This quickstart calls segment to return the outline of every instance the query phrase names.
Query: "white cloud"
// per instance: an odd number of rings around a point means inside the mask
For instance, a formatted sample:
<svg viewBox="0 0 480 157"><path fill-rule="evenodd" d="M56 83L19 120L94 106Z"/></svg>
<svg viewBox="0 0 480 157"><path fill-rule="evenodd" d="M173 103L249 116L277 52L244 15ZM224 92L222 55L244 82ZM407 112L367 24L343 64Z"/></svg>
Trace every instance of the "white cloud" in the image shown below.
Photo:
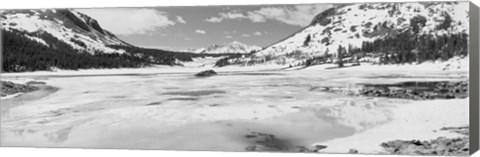
<svg viewBox="0 0 480 157"><path fill-rule="evenodd" d="M227 12L223 13L223 12L218 14L218 17L211 17L203 21L214 23L218 23L221 22L226 19L243 19L247 18L241 13L235 12Z"/></svg>
<svg viewBox="0 0 480 157"><path fill-rule="evenodd" d="M197 33L202 34L206 34L206 32L207 31L198 29L194 31Z"/></svg>
<svg viewBox="0 0 480 157"><path fill-rule="evenodd" d="M260 22L265 22L266 20L266 18L264 16L257 14L253 12L248 12L247 14L249 15L247 16L248 18L249 19L253 22L259 23Z"/></svg>
<svg viewBox="0 0 480 157"><path fill-rule="evenodd" d="M179 23L184 23L182 24L188 23L180 16L176 16L176 21Z"/></svg>
<svg viewBox="0 0 480 157"><path fill-rule="evenodd" d="M241 13L232 12L228 12L226 13L219 13L220 17L227 19L242 19L246 17Z"/></svg>
<svg viewBox="0 0 480 157"><path fill-rule="evenodd" d="M296 7L296 11L291 11L289 16L276 17L277 19L278 20L284 22L288 24L297 25L308 25L316 15L334 6L330 5L299 5L297 6Z"/></svg>
<svg viewBox="0 0 480 157"><path fill-rule="evenodd" d="M203 21L214 23L218 23L222 21L223 21L223 19L218 17L213 17L209 18Z"/></svg>
<svg viewBox="0 0 480 157"><path fill-rule="evenodd" d="M258 36L264 35L260 32L258 31L257 31L252 34Z"/></svg>
<svg viewBox="0 0 480 157"><path fill-rule="evenodd" d="M227 39L234 38L231 36L225 36L225 38L229 38Z"/></svg>
<svg viewBox="0 0 480 157"><path fill-rule="evenodd" d="M236 11L233 12L219 13L217 17L212 17L204 21L215 22L220 22L224 20L236 20L247 19L253 22L265 22L268 20L272 20L281 22L286 24L298 26L305 26L309 24L313 18L313 17L331 7L333 5L317 4L315 5L297 5L293 6L273 7L264 7L257 10L247 12L243 13L240 13Z"/></svg>
<svg viewBox="0 0 480 157"><path fill-rule="evenodd" d="M243 34L240 36L245 37L250 37L250 34Z"/></svg>
<svg viewBox="0 0 480 157"><path fill-rule="evenodd" d="M282 22L291 25L301 26L305 26L309 24L316 15L326 10L327 9L332 7L332 5L316 4L318 5L297 5L293 7L265 7L255 11L252 11L248 13L251 18L258 16L262 17L266 19L274 20Z"/></svg>
<svg viewBox="0 0 480 157"><path fill-rule="evenodd" d="M236 34L238 32L235 30L231 30L233 31L223 31L224 34Z"/></svg>
<svg viewBox="0 0 480 157"><path fill-rule="evenodd" d="M144 34L176 24L175 20L169 19L167 13L159 11L152 9L124 8L113 8L109 9L79 9L78 11L86 14L99 21L100 25L104 28L114 33L114 34L123 35Z"/></svg>

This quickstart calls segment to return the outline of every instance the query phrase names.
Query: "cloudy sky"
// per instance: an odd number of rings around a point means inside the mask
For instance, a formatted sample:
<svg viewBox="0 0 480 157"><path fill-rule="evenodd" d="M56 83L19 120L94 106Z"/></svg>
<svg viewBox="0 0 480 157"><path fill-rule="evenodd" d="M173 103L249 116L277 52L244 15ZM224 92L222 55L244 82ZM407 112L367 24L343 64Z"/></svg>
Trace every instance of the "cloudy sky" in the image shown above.
<svg viewBox="0 0 480 157"><path fill-rule="evenodd" d="M132 44L145 47L150 47L180 50L184 49L206 47L213 44L224 44L234 41L238 41L249 45L266 46L282 39L308 25L314 16L331 7L333 5L319 4L312 5L308 4L301 5L267 5L245 6L208 6L186 7L131 8L113 8L91 9L79 9L79 11L97 19L102 27L112 32L122 39Z"/></svg>

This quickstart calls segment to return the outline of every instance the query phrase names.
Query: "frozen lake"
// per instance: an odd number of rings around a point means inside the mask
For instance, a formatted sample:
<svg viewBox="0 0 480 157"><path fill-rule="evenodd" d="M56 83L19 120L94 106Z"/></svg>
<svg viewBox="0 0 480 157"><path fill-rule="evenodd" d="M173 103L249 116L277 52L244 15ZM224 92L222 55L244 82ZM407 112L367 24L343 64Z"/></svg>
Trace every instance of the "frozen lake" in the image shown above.
<svg viewBox="0 0 480 157"><path fill-rule="evenodd" d="M392 121L392 108L400 104L411 104L410 100L359 97L343 93L318 92L317 87L340 87L349 91L355 91L359 84L416 80L462 80L465 73L425 73L420 71L412 73L396 72L383 73L363 71L305 69L291 71L221 72L216 76L204 78L196 78L192 72L174 73L146 73L71 75L12 75L2 76L2 80L21 81L33 80L46 82L47 86L57 87L58 91L46 90L29 93L2 101L1 146L75 147L88 148L174 149L179 150L205 150L244 151L256 146L262 150L277 151L294 151L312 144L348 137L363 131ZM39 92L44 93L40 98L32 99Z"/></svg>

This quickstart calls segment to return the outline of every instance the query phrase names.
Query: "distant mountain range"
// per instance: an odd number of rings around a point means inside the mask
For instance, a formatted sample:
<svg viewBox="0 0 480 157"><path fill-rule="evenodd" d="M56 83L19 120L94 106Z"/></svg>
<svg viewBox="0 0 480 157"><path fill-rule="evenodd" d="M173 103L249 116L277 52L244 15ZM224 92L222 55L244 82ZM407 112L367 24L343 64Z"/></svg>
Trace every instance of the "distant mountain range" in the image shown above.
<svg viewBox="0 0 480 157"><path fill-rule="evenodd" d="M256 52L262 49L261 47L257 46L250 46L237 41L233 41L233 42L223 45L212 45L206 48L203 48L197 49L194 51L195 53L206 54L246 54L254 52Z"/></svg>
<svg viewBox="0 0 480 157"><path fill-rule="evenodd" d="M192 48L181 50L177 50L175 51L187 53L206 54L211 54L211 55L215 54L219 55L224 54L247 54L257 52L261 50L262 50L262 48L258 46L252 45L250 46L237 41L232 42L224 45L216 44L211 45L205 48L196 48L198 49Z"/></svg>

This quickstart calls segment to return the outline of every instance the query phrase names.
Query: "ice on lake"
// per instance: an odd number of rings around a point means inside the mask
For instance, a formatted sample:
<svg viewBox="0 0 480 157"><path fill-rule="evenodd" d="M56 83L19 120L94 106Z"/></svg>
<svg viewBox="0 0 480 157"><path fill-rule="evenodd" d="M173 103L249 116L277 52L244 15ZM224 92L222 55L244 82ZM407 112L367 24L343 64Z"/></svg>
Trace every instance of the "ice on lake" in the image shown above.
<svg viewBox="0 0 480 157"><path fill-rule="evenodd" d="M20 103L20 105L7 109L2 108L1 146L70 147L93 148L171 149L180 150L206 150L245 151L248 146L260 145L273 146L272 151L287 151L291 148L305 147L315 143L351 136L357 132L390 121L389 105L410 102L401 100L377 99L350 96L345 94L311 90L323 86L338 86L354 90L358 84L380 80L386 82L398 81L399 77L389 78L370 78L377 72L353 72L340 70L332 71L298 70L300 71L221 72L216 76L205 78L196 78L193 73L160 73L73 75L50 75L2 76L2 80L40 80L51 86L59 88L59 90L39 99L28 101L18 98L12 98L9 103ZM451 79L443 74L432 74L431 79ZM265 138L271 135L275 136L274 140ZM274 142L265 144L266 139ZM411 75L425 75L421 73Z"/></svg>

